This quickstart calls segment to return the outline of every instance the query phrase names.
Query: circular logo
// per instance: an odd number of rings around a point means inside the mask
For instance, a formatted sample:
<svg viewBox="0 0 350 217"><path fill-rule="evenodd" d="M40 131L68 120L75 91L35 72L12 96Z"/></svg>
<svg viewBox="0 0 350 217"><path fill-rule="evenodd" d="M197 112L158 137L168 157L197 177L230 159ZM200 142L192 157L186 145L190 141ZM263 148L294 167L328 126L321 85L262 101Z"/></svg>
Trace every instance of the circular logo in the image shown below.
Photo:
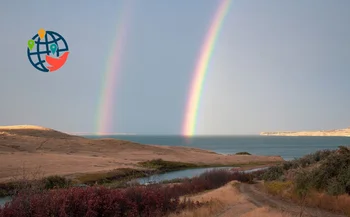
<svg viewBox="0 0 350 217"><path fill-rule="evenodd" d="M45 31L44 29L40 29L37 34L32 37L28 42L27 55L29 60L33 67L34 67L40 71L45 72L52 72L57 70L62 67L65 63L68 57L69 51L68 45L65 39L58 33L51 31Z"/></svg>

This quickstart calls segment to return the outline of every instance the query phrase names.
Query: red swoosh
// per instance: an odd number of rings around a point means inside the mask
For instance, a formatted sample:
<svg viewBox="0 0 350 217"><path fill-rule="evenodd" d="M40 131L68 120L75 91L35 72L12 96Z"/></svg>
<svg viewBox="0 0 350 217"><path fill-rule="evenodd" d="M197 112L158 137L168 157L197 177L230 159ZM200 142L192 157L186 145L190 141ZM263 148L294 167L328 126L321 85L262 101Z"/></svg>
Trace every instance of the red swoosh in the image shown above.
<svg viewBox="0 0 350 217"><path fill-rule="evenodd" d="M56 58L46 55L46 61L50 66L47 67L51 73L52 72L55 71L62 67L65 63L67 59L69 52L65 52L63 55L57 58Z"/></svg>

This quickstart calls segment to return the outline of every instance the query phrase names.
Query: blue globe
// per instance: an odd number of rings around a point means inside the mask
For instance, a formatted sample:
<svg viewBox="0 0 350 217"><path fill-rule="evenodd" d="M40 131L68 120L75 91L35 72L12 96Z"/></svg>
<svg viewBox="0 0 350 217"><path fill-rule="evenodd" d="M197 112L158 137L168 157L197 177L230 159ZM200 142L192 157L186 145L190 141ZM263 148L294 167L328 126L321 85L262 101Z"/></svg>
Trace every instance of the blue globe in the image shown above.
<svg viewBox="0 0 350 217"><path fill-rule="evenodd" d="M60 53L64 52L69 51L68 45L65 39L59 34L55 32L51 31L46 31L45 37L41 40L38 34L37 34L31 38L36 42L34 46L31 51L28 47L27 52L28 58L31 64L37 69L43 72L49 72L45 58L46 56L47 55L55 57L59 57ZM55 53L53 54L50 49L50 45L53 44L53 43L57 45L57 49Z"/></svg>

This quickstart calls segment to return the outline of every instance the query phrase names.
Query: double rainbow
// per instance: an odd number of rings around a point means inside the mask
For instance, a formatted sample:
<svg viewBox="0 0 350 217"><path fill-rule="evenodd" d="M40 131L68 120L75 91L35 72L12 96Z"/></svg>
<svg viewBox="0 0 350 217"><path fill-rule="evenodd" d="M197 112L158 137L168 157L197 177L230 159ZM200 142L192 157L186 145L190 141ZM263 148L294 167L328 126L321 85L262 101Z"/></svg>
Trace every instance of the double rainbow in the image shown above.
<svg viewBox="0 0 350 217"><path fill-rule="evenodd" d="M197 59L194 70L189 95L186 106L186 110L183 122L182 133L185 136L190 136L194 135L201 95L209 63L220 31L225 18L229 10L230 6L232 0L221 0L217 10L216 11L201 48L198 59ZM116 35L106 66L106 70L102 79L102 85L97 115L97 126L96 133L100 135L113 133L112 131L114 118L113 120L115 95L120 68L121 58L123 51L123 46L125 42L127 30L130 5L126 10L124 9L116 28Z"/></svg>

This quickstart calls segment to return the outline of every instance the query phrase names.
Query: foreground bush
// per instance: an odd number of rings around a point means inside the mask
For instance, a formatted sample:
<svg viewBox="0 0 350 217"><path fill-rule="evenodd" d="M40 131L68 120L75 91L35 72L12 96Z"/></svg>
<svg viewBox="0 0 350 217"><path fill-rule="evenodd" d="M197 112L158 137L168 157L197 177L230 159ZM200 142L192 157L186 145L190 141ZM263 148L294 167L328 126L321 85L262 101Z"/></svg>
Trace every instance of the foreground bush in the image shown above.
<svg viewBox="0 0 350 217"><path fill-rule="evenodd" d="M326 209L332 211L336 211L348 214L350 217L350 210L349 206L350 202L350 149L341 145L338 150L330 151L329 150L319 151L313 154L306 155L303 158L281 164L281 165L269 168L262 176L265 181L264 186L268 193L288 198L301 203ZM285 174L292 172L294 174L289 178L284 178ZM290 183L293 183L292 187L289 187ZM290 181L283 182L285 179Z"/></svg>
<svg viewBox="0 0 350 217"><path fill-rule="evenodd" d="M148 186L140 186L123 189L109 189L102 187L60 189L41 192L36 192L29 194L26 192L17 194L11 203L6 204L0 211L0 217L29 216L53 216L57 217L70 216L80 216L93 217L102 216L106 217L111 216L160 216L183 209L190 206L199 206L199 203L188 201L180 201L180 196L191 194L220 187L233 180L245 182L250 181L250 175L242 173L233 173L226 170L212 170L192 179L184 180L181 184L169 186L154 185Z"/></svg>
<svg viewBox="0 0 350 217"><path fill-rule="evenodd" d="M291 179L295 182L297 191L308 191L312 189L315 189L319 191L326 191L328 194L333 195L350 194L350 149L341 145L338 150L331 151L327 150L318 151L312 154L309 154L301 158L292 161L284 162L283 164L271 167L261 176L265 181L284 180L288 171L293 171Z"/></svg>
<svg viewBox="0 0 350 217"><path fill-rule="evenodd" d="M269 168L262 177L265 181L282 180L284 180L286 171L293 170L298 170L309 167L309 166L314 165L318 163L321 163L334 155L337 152L334 150L321 150L314 153L306 155L298 159L296 159L289 161L283 162L282 164L274 166Z"/></svg>
<svg viewBox="0 0 350 217"><path fill-rule="evenodd" d="M269 168L263 173L262 178L266 181L271 181L280 179L280 178L284 173L283 167L281 166L273 166Z"/></svg>
<svg viewBox="0 0 350 217"><path fill-rule="evenodd" d="M345 147L341 147L338 151L330 155L321 163L319 167L314 168L309 175L310 176L309 180L310 187L318 190L325 191L329 194L332 195L350 194L350 150Z"/></svg>

